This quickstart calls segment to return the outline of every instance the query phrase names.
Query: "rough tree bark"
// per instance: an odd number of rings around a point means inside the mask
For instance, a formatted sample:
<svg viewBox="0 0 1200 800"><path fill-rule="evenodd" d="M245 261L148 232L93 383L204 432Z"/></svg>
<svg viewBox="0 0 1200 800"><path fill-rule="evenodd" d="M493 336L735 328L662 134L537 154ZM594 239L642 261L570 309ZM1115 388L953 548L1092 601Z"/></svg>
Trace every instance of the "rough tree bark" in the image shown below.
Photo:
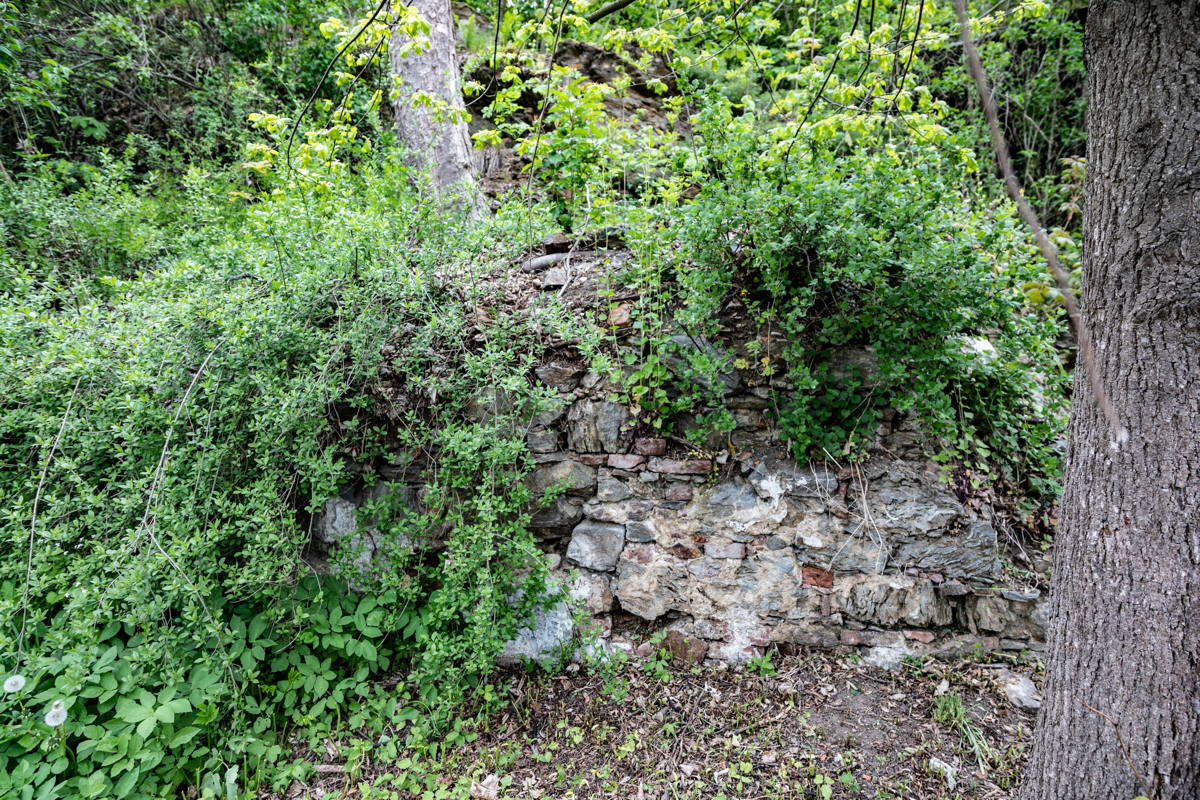
<svg viewBox="0 0 1200 800"><path fill-rule="evenodd" d="M1086 34L1089 103L1083 295L1084 318L1094 337L1097 366L1130 436L1118 450L1083 377L1077 378L1054 576L1046 696L1021 794L1024 800L1126 800L1144 794L1155 800L1200 799L1200 45L1200 0L1092 0Z"/></svg>
<svg viewBox="0 0 1200 800"><path fill-rule="evenodd" d="M475 161L466 122L448 117L447 111L462 112L463 106L455 47L454 23L449 0L411 0L408 4L430 24L429 46L424 52L401 56L401 48L407 39L398 32L392 48L391 72L400 79L399 92L394 104L398 135L401 142L412 151L415 165L428 171L435 188L440 192L452 191L475 201ZM414 103L414 95L423 92L435 98L446 107L440 110Z"/></svg>

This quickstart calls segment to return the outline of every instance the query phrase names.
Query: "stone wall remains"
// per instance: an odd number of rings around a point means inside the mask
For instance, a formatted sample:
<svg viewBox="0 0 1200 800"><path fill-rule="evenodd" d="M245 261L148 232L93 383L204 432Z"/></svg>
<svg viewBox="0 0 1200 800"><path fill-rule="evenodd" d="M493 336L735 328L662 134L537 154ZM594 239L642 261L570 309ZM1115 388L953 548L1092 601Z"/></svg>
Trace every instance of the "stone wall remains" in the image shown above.
<svg viewBox="0 0 1200 800"><path fill-rule="evenodd" d="M719 453L695 450L679 440L635 434L628 408L613 401L605 380L562 358L539 366L536 377L560 393L562 408L539 418L527 434L528 447L538 465L527 481L536 493L561 485L566 492L533 515L532 526L554 570L566 584L586 626L606 647L645 651L646 630L665 630L667 646L685 660L742 663L772 647L860 647L866 661L893 666L910 654L955 657L976 651L1040 649L1044 636L1045 598L1036 590L1003 587L998 535L990 523L964 508L926 455L925 442L915 427L894 415L881 426L868 461L844 467L802 463L790 458L768 416L768 389L731 386L727 401L738 426ZM385 556L355 521L354 509L372 493L346 493L330 500L315 521L315 540L321 547L356 546L362 567ZM563 605L546 611L506 649L504 661L543 657L575 636L573 608Z"/></svg>

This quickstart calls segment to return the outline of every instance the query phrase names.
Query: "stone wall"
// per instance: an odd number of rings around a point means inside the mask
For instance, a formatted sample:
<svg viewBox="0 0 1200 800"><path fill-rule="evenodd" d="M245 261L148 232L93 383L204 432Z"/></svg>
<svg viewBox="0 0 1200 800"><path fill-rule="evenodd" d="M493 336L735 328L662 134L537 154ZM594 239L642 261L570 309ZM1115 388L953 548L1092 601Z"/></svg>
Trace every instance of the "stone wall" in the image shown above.
<svg viewBox="0 0 1200 800"><path fill-rule="evenodd" d="M964 509L924 454L923 440L913 427L892 417L878 431L871 459L849 467L800 463L790 458L766 415L768 390L731 385L727 402L739 425L719 453L700 452L678 440L633 434L629 410L613 401L603 379L561 359L539 366L536 377L559 392L561 408L536 420L526 439L538 466L527 480L535 493L562 486L565 492L533 515L533 528L549 560L606 646L637 650L651 628L668 631L668 644L683 658L741 663L773 646L860 647L873 663L896 664L908 653L951 656L977 649L1039 649L1043 636L1044 601L1037 591L1003 588L996 530ZM506 650L506 660L541 656L572 637L572 609L563 606L547 611ZM355 494L332 498L316 521L316 539L330 546L370 539L352 520Z"/></svg>

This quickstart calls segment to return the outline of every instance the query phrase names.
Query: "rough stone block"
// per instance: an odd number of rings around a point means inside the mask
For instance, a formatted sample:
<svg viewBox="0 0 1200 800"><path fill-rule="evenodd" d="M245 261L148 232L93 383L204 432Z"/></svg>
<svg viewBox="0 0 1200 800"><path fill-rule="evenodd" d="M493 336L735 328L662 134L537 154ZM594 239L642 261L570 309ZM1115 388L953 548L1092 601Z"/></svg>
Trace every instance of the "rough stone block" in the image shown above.
<svg viewBox="0 0 1200 800"><path fill-rule="evenodd" d="M686 664L699 664L703 662L708 650L708 645L699 638L689 637L676 630L671 630L667 635L664 641L665 648L671 653L673 658Z"/></svg>
<svg viewBox="0 0 1200 800"><path fill-rule="evenodd" d="M582 367L564 360L556 359L536 368L535 373L539 380L560 392L571 392L577 387L584 372Z"/></svg>
<svg viewBox="0 0 1200 800"><path fill-rule="evenodd" d="M571 449L585 453L616 452L622 450L622 428L630 419L630 413L625 406L605 401L593 400L581 400L573 404L567 415L567 436Z"/></svg>
<svg viewBox="0 0 1200 800"><path fill-rule="evenodd" d="M600 572L612 570L616 566L624 545L625 530L623 525L586 520L574 528L567 551L567 557L576 564Z"/></svg>
<svg viewBox="0 0 1200 800"><path fill-rule="evenodd" d="M685 502L691 500L693 495L693 491L691 487L685 484L674 483L667 487L665 494L665 499L669 501L673 501L677 502L681 501Z"/></svg>
<svg viewBox="0 0 1200 800"><path fill-rule="evenodd" d="M590 502L585 505L584 512L587 517L600 521L614 523L625 523L631 521L641 521L648 518L654 506L649 500L627 500L622 502L606 503L600 503Z"/></svg>
<svg viewBox="0 0 1200 800"><path fill-rule="evenodd" d="M632 494L628 486L623 482L609 475L600 475L597 482L596 499L602 502L618 502L629 498Z"/></svg>
<svg viewBox="0 0 1200 800"><path fill-rule="evenodd" d="M572 638L574 618L570 608L566 603L560 603L551 608L542 610L536 614L530 626L520 629L514 639L507 642L497 659L497 663L503 666L519 665L526 660L548 662L556 658L559 652L568 645Z"/></svg>
<svg viewBox="0 0 1200 800"><path fill-rule="evenodd" d="M657 537L657 533L652 522L646 521L631 521L626 524L626 541L636 543L647 543L655 541Z"/></svg>
<svg viewBox="0 0 1200 800"><path fill-rule="evenodd" d="M533 529L555 529L571 527L578 523L583 517L582 509L578 502L572 503L565 498L559 496L549 506L539 509L532 515L530 525Z"/></svg>
<svg viewBox="0 0 1200 800"><path fill-rule="evenodd" d="M603 614L608 612L612 609L613 599L610 584L610 579L608 575L584 570L576 579L570 593L572 598L584 608L593 614Z"/></svg>
<svg viewBox="0 0 1200 800"><path fill-rule="evenodd" d="M552 453L558 450L558 432L551 430L535 430L529 432L526 437L527 444L531 452L538 453Z"/></svg>
<svg viewBox="0 0 1200 800"><path fill-rule="evenodd" d="M595 490L596 480L596 470L577 461L567 460L558 462L538 468L527 479L527 486L535 494L541 494L553 487L565 484L567 493L581 495L591 494Z"/></svg>

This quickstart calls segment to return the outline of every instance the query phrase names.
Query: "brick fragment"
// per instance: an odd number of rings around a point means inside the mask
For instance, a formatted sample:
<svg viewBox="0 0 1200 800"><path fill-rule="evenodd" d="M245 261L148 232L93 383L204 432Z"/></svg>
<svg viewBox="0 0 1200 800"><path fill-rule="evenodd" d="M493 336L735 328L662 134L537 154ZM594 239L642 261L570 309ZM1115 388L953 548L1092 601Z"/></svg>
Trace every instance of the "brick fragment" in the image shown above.
<svg viewBox="0 0 1200 800"><path fill-rule="evenodd" d="M613 469L634 470L641 466L646 461L643 456L631 454L615 454L607 456L607 465Z"/></svg>
<svg viewBox="0 0 1200 800"><path fill-rule="evenodd" d="M810 565L802 565L802 582L806 585L814 586L824 588L831 588L833 584L833 573L829 570Z"/></svg>
<svg viewBox="0 0 1200 800"><path fill-rule="evenodd" d="M634 453L647 456L660 456L666 454L666 439L659 437L640 437L634 440L633 449Z"/></svg>
<svg viewBox="0 0 1200 800"><path fill-rule="evenodd" d="M651 458L648 465L650 471L666 474L685 475L705 475L711 470L712 462L708 459L683 459Z"/></svg>

